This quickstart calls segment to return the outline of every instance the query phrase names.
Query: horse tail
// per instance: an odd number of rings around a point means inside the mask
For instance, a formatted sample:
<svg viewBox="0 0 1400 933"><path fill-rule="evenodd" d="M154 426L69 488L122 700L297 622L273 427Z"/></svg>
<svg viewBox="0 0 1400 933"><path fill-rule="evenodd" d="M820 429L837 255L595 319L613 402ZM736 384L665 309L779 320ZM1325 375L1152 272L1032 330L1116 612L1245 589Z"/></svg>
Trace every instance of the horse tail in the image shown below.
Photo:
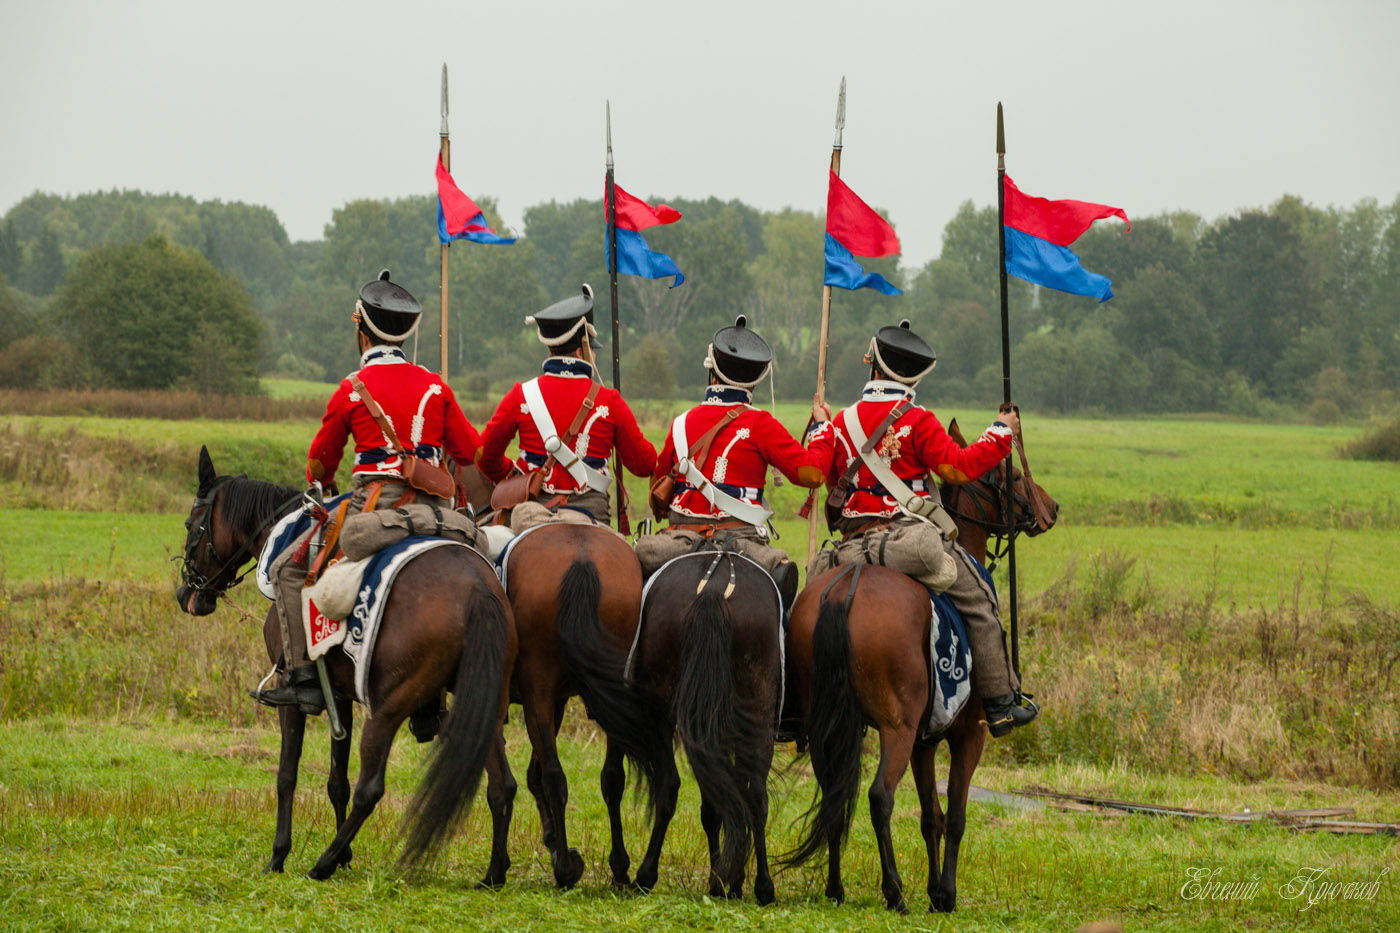
<svg viewBox="0 0 1400 933"><path fill-rule="evenodd" d="M853 817L860 780L864 722L851 679L850 660L850 636L846 606L842 601L830 600L822 603L813 635L813 654L811 711L808 718L810 755L822 774L815 800L804 816L804 823L798 847L778 859L782 864L792 866L804 863L824 848L834 835L844 840Z"/></svg>
<svg viewBox="0 0 1400 933"><path fill-rule="evenodd" d="M679 671L672 699L672 715L704 801L720 819L723 838L716 869L721 878L731 878L746 864L752 845L752 819L744 782L740 780L732 751L744 735L752 732L752 714L738 699L731 653L733 622L719 587L709 587L696 598L681 623L684 635L679 661Z"/></svg>
<svg viewBox="0 0 1400 933"><path fill-rule="evenodd" d="M509 624L501 599L480 583L472 588L467 601L468 633L461 648L451 708L440 729L419 788L404 818L409 833L400 864L410 868L434 855L465 817L477 790L500 723L500 704L504 683Z"/></svg>
<svg viewBox="0 0 1400 933"><path fill-rule="evenodd" d="M591 561L579 558L573 561L561 579L558 591L560 609L557 624L563 662L591 717L642 774L646 790L648 813L652 812L662 762L673 754L668 736L658 725L648 706L625 682L612 634L604 628L599 615L601 585L597 566Z"/></svg>

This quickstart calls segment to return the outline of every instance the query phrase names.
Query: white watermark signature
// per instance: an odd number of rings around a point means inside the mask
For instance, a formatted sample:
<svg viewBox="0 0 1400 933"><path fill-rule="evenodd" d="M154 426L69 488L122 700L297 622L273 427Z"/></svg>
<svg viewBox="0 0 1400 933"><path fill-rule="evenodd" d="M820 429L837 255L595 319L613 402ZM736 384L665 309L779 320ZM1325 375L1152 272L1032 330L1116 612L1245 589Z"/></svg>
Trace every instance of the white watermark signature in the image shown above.
<svg viewBox="0 0 1400 933"><path fill-rule="evenodd" d="M1299 902L1298 912L1308 911L1321 902L1350 901L1374 901L1385 878L1391 870L1388 866L1372 879L1348 880L1336 876L1330 868L1304 867L1275 890L1281 899ZM1222 877L1222 868L1190 866L1186 872L1187 878L1177 892L1183 900L1210 901L1248 901L1256 899L1267 888L1258 873L1243 879Z"/></svg>

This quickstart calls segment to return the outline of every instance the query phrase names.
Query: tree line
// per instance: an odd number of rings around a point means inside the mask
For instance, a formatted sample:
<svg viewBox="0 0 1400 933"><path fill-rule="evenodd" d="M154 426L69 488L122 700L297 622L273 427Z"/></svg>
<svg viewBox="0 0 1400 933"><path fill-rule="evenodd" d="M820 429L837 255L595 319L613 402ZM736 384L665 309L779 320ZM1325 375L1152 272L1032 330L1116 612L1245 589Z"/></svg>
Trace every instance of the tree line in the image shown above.
<svg viewBox="0 0 1400 933"><path fill-rule="evenodd" d="M438 254L433 196L351 201L335 211L320 241L292 242L268 207L116 190L70 197L35 193L11 209L0 223L0 383L255 391L259 372L335 380L356 366L349 321L358 287L385 267L425 304L416 353L433 369L438 361ZM1188 211L1095 226L1073 246L1087 268L1111 277L1117 297L1104 304L1010 281L1013 388L1023 405L1061 412L1221 412L1266 417L1278 406L1305 407L1320 421L1394 407L1400 380L1400 202L1322 208L1285 196L1267 208L1249 209L1210 221ZM711 333L743 312L775 349L775 394L798 399L812 392L817 354L824 226L821 215L795 210L770 211L713 199L663 199L685 215L680 223L646 231L651 248L673 256L688 280L673 290L666 280L620 279L624 391L642 398L692 394L704 381L703 352ZM895 258L862 262L905 290L902 297L836 290L833 302L828 393L850 398L864 378L863 354L873 329L908 316L941 357L924 390L931 402L996 403L1002 395L996 209L966 202L945 228L941 255L918 269L901 268ZM530 206L515 247L455 243L451 249L449 355L452 378L470 392L495 392L536 369L542 352L522 318L590 282L598 296L600 330L607 340L607 280L600 199ZM479 200L496 229L504 229L492 199Z"/></svg>

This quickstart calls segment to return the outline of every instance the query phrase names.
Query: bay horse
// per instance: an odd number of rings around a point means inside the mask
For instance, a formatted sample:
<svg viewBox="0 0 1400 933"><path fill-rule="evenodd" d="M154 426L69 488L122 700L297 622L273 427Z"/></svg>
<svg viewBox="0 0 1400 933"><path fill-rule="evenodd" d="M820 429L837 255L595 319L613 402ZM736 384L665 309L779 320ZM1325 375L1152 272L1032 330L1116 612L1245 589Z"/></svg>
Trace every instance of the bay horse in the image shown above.
<svg viewBox="0 0 1400 933"><path fill-rule="evenodd" d="M929 676L932 611L928 590L910 577L879 565L860 565L856 575L850 566L836 566L812 578L794 603L788 643L789 698L803 722L818 789L797 847L782 859L785 865L802 864L826 846L828 858L827 898L844 901L839 852L852 820L860 778L863 737L868 725L877 730L881 755L868 796L881 864L881 889L889 909L908 913L890 833L895 790L911 762L921 809L921 830L927 849L930 911L950 912L955 909L958 850L965 829L968 792L987 737L981 700L970 696L947 730L938 735L925 735L931 697ZM1004 513L1006 465L1005 461L964 487L943 485L944 505L959 527L958 543L980 562L986 563L988 537L1006 530ZM1013 471L1015 529L1039 532L1022 471ZM950 753L946 815L938 802L935 767L938 742L946 740ZM1033 486L1054 519L1058 507L1038 485ZM965 446L953 422L949 434Z"/></svg>
<svg viewBox="0 0 1400 933"><path fill-rule="evenodd" d="M650 801L659 776L651 764L662 757L656 745L666 740L647 728L653 713L634 702L633 691L624 683L623 667L638 624L642 587L641 567L628 541L605 525L553 523L535 527L512 544L502 568L520 644L510 684L511 701L520 702L531 747L526 784L535 798L556 884L565 890L576 884L585 869L582 855L568 844L565 810L568 799L567 779L557 751L557 737L568 698L580 695L588 713L608 737L600 784L609 814L612 843L609 860L614 885L628 888L630 862L623 843L620 807L626 780L624 761L629 758L642 772ZM493 887L505 883L504 867L488 874L481 884ZM514 782L508 772L488 776L492 786L504 779L513 794Z"/></svg>
<svg viewBox="0 0 1400 933"><path fill-rule="evenodd" d="M707 839L710 863L709 894L713 897L741 898L748 857L755 855L754 895L759 905L770 905L776 898L765 845L768 810L767 780L773 756L775 729L782 697L781 601L775 583L758 564L730 550L703 550L673 560L659 569L650 583L632 669L638 702L653 712L647 724L655 736L644 745L659 755L647 769L658 775L650 843L637 875L638 887L654 886L664 837L675 811L679 783L671 737L678 732L701 795L701 822Z"/></svg>
<svg viewBox="0 0 1400 933"><path fill-rule="evenodd" d="M382 796L389 749L403 720L447 689L455 695L407 818L408 837L402 861L411 866L437 850L466 813L488 763L497 771L496 752L503 752L502 728L507 700L507 675L516 655L516 635L504 592L488 562L455 546L430 550L403 566L387 598L368 680L372 716L365 721L360 741L360 771L352 797L347 777L353 685L353 664L343 652L332 650L325 659L346 736L332 740L332 758L327 790L336 814L337 834L308 875L323 880L352 859L351 842ZM240 476L218 476L206 447L200 451L197 496L186 523L187 533L177 600L184 611L197 616L212 614L221 595L242 579L239 569L259 553L274 523L300 505L300 492ZM278 810L272 856L264 871L281 872L291 847L291 819L307 714L296 707L279 707L281 745L277 784ZM492 868L504 863L510 801L488 792L493 820ZM269 661L281 668L282 642L275 608L269 610L263 629Z"/></svg>

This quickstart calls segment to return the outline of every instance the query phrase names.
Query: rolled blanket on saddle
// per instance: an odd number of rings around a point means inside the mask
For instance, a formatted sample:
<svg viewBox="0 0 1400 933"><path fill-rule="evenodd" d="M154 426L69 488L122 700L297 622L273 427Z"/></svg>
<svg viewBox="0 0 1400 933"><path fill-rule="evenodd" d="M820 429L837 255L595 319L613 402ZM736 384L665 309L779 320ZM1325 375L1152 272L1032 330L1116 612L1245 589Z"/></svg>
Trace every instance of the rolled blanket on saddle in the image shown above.
<svg viewBox="0 0 1400 933"><path fill-rule="evenodd" d="M339 546L349 561L361 560L407 537L414 535L443 537L476 547L478 543L478 528L471 519L451 509L423 504L412 504L407 506L359 513L345 518L340 534Z"/></svg>
<svg viewBox="0 0 1400 933"><path fill-rule="evenodd" d="M951 550L955 545L943 536L936 526L916 518L902 517L887 523L881 522L869 530L850 535L833 547L820 550L808 570L808 579L838 564L865 563L882 565L906 574L936 593L944 592L956 581L958 570Z"/></svg>
<svg viewBox="0 0 1400 933"><path fill-rule="evenodd" d="M378 552L411 536L440 537L459 542L484 552L487 542L478 539L479 529L469 518L449 508L423 504L412 504L407 506L359 513L347 517L342 524L338 544L345 558L330 565L311 588L310 597L320 612L329 619L344 620L351 612L358 597L362 578L369 560Z"/></svg>
<svg viewBox="0 0 1400 933"><path fill-rule="evenodd" d="M643 575L648 577L668 561L683 554L704 550L726 549L734 551L752 560L771 575L778 565L788 559L784 551L769 544L767 536L761 536L755 526L736 521L711 524L673 524L661 533L641 536L636 542L635 551L643 570Z"/></svg>

